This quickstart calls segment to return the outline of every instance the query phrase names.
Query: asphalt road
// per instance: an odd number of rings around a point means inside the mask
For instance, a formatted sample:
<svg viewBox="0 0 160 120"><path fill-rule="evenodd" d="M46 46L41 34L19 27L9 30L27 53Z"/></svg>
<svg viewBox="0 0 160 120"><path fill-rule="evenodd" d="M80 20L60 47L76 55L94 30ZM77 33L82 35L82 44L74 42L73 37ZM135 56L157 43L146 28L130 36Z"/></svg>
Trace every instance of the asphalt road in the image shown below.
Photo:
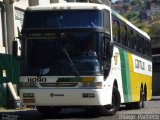
<svg viewBox="0 0 160 120"><path fill-rule="evenodd" d="M133 120L138 120L136 119L143 120L147 120L145 119L152 120L160 120L160 97L154 97L152 100L145 103L145 108L138 110L129 110L124 107L126 106L121 106L120 110L118 111L116 115L112 116L101 116L96 114L92 115L88 115L85 111L84 109L63 109L60 114L59 114L55 116L44 116L38 113L35 109L30 110L26 110L18 111L20 110L12 111L6 111L0 112L0 120L91 120L89 119L96 120Z"/></svg>

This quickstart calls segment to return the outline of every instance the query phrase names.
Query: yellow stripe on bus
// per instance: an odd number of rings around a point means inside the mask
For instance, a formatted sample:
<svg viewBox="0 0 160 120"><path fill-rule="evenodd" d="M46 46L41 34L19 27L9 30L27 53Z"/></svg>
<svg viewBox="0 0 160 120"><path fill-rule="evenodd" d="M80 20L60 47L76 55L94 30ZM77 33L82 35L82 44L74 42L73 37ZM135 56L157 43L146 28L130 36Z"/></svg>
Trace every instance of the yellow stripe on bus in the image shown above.
<svg viewBox="0 0 160 120"><path fill-rule="evenodd" d="M130 75L131 85L131 89L132 93L131 91L132 95L131 94L132 98L132 102L135 101L139 100L139 98L140 98L138 94L139 92L140 91L136 88L140 87L137 85L139 84L138 79L138 74L134 72L134 67L132 54L129 53L128 56L129 61Z"/></svg>
<svg viewBox="0 0 160 120"><path fill-rule="evenodd" d="M152 95L152 77L147 75L142 74L134 72L134 67L132 54L130 53L128 53L129 66L130 70L130 74L131 86L132 102L135 102L140 100L140 92L141 84L143 84L143 90L145 85L147 86L147 100L150 100Z"/></svg>

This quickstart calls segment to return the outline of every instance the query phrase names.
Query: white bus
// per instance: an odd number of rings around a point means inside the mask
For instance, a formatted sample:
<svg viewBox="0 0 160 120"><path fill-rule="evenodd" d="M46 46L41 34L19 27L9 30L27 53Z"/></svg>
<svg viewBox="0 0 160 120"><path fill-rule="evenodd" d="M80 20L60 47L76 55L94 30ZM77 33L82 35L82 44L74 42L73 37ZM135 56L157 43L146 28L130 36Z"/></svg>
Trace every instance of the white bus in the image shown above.
<svg viewBox="0 0 160 120"><path fill-rule="evenodd" d="M107 5L91 3L58 3L45 6L29 7L25 13L22 35L22 47L20 87L20 95L23 102L26 105L36 106L38 111L44 114L52 114L60 112L63 107L84 107L88 108L92 111L100 110L104 114L112 115L116 113L120 106L120 104L126 104L126 106L140 108L144 107L144 100L151 100L152 89L151 85L152 79L151 45L150 37L148 35L137 28L114 11Z"/></svg>

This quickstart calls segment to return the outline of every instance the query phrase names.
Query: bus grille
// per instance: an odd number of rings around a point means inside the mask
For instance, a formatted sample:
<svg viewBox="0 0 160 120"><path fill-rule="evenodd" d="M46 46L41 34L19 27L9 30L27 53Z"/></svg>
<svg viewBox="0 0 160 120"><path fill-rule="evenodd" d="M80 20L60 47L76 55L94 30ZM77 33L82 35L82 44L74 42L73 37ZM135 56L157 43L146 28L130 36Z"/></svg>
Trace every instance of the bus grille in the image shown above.
<svg viewBox="0 0 160 120"><path fill-rule="evenodd" d="M75 87L79 84L77 83L62 83L56 82L58 83L41 83L39 84L43 87Z"/></svg>

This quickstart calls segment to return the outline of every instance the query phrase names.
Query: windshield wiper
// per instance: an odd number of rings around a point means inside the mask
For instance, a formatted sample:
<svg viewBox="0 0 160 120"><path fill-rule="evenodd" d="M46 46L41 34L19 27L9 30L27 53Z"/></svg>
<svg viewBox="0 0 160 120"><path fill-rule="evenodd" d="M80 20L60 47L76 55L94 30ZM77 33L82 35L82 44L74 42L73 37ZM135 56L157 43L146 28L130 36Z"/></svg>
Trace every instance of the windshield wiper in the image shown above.
<svg viewBox="0 0 160 120"><path fill-rule="evenodd" d="M76 76L79 76L79 73L73 62L65 48L61 48L61 49L63 52L67 57L70 62L70 65L74 72L75 72Z"/></svg>
<svg viewBox="0 0 160 120"><path fill-rule="evenodd" d="M37 77L41 77L43 75L45 68L43 68L39 69L39 71Z"/></svg>

